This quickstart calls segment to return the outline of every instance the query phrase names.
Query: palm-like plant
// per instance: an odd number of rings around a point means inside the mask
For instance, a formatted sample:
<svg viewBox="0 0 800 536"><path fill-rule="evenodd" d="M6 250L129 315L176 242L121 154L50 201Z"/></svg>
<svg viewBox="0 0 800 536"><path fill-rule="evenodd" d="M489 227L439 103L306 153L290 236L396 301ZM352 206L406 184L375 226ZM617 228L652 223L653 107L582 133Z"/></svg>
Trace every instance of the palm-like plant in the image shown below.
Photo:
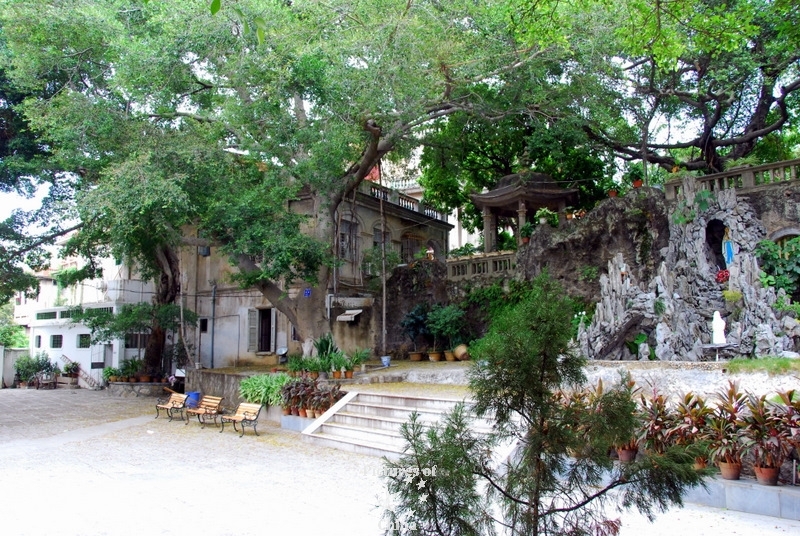
<svg viewBox="0 0 800 536"><path fill-rule="evenodd" d="M708 421L708 425L706 438L709 443L709 455L713 463L725 462L723 463L741 464L742 456L747 449L748 443L742 429L742 414L745 407L746 395L740 391L737 383L729 382L728 387L715 394L718 404Z"/></svg>
<svg viewBox="0 0 800 536"><path fill-rule="evenodd" d="M710 419L713 414L713 410L701 396L688 392L677 405L675 410L676 418L670 431L672 442L676 445L696 449L695 461L698 466L705 466L708 458L708 452L707 433Z"/></svg>
<svg viewBox="0 0 800 536"><path fill-rule="evenodd" d="M782 416L782 409L766 400L766 395L756 396L751 394L747 397L746 406L748 413L742 418L744 435L747 439L748 450L754 457L754 466L761 468L779 468L790 452L789 431L784 424Z"/></svg>

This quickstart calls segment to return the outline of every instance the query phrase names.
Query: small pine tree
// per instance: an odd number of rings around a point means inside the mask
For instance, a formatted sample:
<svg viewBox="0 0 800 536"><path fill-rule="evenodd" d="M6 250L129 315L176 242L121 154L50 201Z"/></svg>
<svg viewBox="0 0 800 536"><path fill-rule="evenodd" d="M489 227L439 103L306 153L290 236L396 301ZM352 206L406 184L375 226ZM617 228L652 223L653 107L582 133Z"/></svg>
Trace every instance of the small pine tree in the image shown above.
<svg viewBox="0 0 800 536"><path fill-rule="evenodd" d="M617 535L621 522L609 517L609 508L635 508L652 518L654 511L681 503L681 496L688 488L702 484L703 474L693 469L693 455L674 447L662 453L647 453L632 463L615 463L608 454L618 439L636 436L635 401L625 381L608 390L596 389L587 396L573 396L564 389L584 383L584 360L575 353L571 341L572 304L559 286L545 275L536 279L530 292L519 304L497 315L487 335L470 349L473 357L469 383L475 398L474 414L495 422L490 434L474 433L470 415L460 406L441 425L423 429L415 417L402 429L410 452L397 462L386 462L388 488L397 500L385 513L392 534L492 535L498 532L525 535ZM437 467L437 475L409 480L408 472ZM512 454L503 460L494 458L503 448L513 445Z"/></svg>

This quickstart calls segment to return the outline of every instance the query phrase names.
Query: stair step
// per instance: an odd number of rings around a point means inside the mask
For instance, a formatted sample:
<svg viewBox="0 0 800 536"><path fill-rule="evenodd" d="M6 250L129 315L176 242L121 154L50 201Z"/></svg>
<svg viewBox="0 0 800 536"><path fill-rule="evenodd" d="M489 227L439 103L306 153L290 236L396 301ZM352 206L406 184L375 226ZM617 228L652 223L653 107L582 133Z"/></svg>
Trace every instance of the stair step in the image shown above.
<svg viewBox="0 0 800 536"><path fill-rule="evenodd" d="M319 430L321 433L338 437L346 437L372 443L378 443L384 445L394 445L400 448L405 444L405 440L400 434L398 430L389 430L377 428L370 428L327 422L320 426Z"/></svg>
<svg viewBox="0 0 800 536"><path fill-rule="evenodd" d="M400 432L401 426L409 420L411 414L417 412L419 421L424 426L431 426L442 421L442 417L461 401L453 400L366 393L352 393L352 399L343 400L341 406L334 409L335 413L328 414L308 428L303 434L304 439L313 443L355 452L373 455L386 456L396 459L403 453L405 441ZM473 428L477 433L488 433L491 429L492 423L481 418Z"/></svg>
<svg viewBox="0 0 800 536"><path fill-rule="evenodd" d="M403 454L403 449L395 446L386 444L380 444L370 441L365 441L347 437L330 435L323 433L315 433L311 435L304 435L303 438L310 443L362 454L385 457L395 460L399 459Z"/></svg>
<svg viewBox="0 0 800 536"><path fill-rule="evenodd" d="M358 402L366 404L372 404L386 406L397 406L405 408L432 409L448 410L457 404L465 401L456 399L442 399L373 393L359 393ZM467 405L471 405L471 401L467 401Z"/></svg>

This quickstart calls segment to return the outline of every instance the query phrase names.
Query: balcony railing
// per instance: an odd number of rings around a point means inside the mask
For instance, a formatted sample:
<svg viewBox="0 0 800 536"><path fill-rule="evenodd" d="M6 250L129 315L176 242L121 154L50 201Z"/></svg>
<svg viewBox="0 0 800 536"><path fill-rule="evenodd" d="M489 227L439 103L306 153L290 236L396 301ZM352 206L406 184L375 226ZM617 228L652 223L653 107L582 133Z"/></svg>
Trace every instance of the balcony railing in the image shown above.
<svg viewBox="0 0 800 536"><path fill-rule="evenodd" d="M748 167L734 168L722 173L696 177L697 190L703 190L716 191L733 188L741 190L784 183L790 181L798 180L798 167L800 167L800 159L796 159L774 163ZM665 183L665 194L667 199L676 199L682 189L682 181L676 180Z"/></svg>
<svg viewBox="0 0 800 536"><path fill-rule="evenodd" d="M510 251L504 251L485 254L481 254L464 257L458 257L447 260L448 279L454 281L467 280L482 277L508 277L514 274L516 267L516 252Z"/></svg>
<svg viewBox="0 0 800 536"><path fill-rule="evenodd" d="M419 202L417 199L402 193L369 181L365 181L360 184L359 188L362 193L401 207L411 211L420 213L430 218L447 222L447 216L440 212Z"/></svg>

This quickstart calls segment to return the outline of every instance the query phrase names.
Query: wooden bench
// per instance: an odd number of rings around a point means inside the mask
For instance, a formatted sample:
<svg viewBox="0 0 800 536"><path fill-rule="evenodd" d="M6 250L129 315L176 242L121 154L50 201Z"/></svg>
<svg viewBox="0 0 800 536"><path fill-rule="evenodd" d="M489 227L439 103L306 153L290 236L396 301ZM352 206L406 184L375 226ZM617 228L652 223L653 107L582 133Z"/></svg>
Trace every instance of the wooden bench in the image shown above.
<svg viewBox="0 0 800 536"><path fill-rule="evenodd" d="M216 427L217 424L217 417L221 410L220 405L224 397L209 396L203 395L196 408L187 408L185 411L187 415L186 418L186 425L189 425L190 415L196 415L203 428L204 428L207 417L212 417Z"/></svg>
<svg viewBox="0 0 800 536"><path fill-rule="evenodd" d="M263 406L255 403L241 403L237 408L235 413L231 415L220 415L221 427L220 433L224 432L224 422L232 422L235 431L238 431L236 427L237 422L241 425L241 430L240 437L243 436L245 426L252 427L256 436L259 436L256 429L258 417Z"/></svg>
<svg viewBox="0 0 800 536"><path fill-rule="evenodd" d="M167 398L158 398L156 406L157 413L156 420L159 416L160 409L164 409L167 413L171 422L173 419L173 412L177 410L181 413L181 419L183 420L183 414L188 396L187 394L173 393Z"/></svg>

